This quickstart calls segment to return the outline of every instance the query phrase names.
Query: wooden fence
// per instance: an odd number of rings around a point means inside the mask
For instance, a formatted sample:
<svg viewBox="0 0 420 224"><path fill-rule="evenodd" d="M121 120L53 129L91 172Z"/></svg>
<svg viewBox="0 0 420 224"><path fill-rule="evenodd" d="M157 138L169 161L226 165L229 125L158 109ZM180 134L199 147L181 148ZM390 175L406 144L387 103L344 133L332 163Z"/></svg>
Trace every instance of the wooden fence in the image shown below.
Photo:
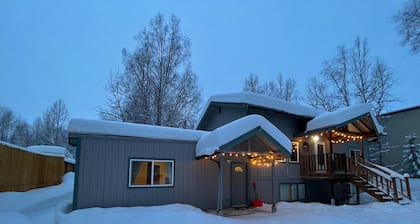
<svg viewBox="0 0 420 224"><path fill-rule="evenodd" d="M4 145L0 144L0 192L9 191L26 191L31 189L60 184L64 173L64 158L62 157L48 156L36 154L12 147L13 146Z"/></svg>

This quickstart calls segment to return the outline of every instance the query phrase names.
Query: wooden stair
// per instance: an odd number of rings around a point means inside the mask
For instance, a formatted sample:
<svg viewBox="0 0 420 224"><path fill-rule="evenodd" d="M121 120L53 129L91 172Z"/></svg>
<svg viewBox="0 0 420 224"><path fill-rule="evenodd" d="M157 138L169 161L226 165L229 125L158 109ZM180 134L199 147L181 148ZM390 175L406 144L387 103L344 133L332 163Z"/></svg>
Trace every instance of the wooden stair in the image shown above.
<svg viewBox="0 0 420 224"><path fill-rule="evenodd" d="M395 172L385 167L366 161L361 158L353 159L355 158L349 158L350 182L360 189L367 193L381 202L394 201L401 204L407 204L411 199L411 194L410 190L409 179L407 175L402 175Z"/></svg>
<svg viewBox="0 0 420 224"><path fill-rule="evenodd" d="M352 177L351 179L350 177L350 182L360 189L367 193L376 199L381 202L386 202L395 200L390 196L390 195L380 189L377 188L377 187L363 179L359 177ZM398 200L402 200L402 197L399 196Z"/></svg>

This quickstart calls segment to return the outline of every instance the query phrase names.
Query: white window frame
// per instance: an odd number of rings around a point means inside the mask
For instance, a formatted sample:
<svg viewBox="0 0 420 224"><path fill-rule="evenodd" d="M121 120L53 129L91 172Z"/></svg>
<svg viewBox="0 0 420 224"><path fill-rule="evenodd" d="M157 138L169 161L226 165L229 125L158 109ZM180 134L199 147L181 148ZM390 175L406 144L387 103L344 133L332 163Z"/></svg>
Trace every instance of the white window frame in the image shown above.
<svg viewBox="0 0 420 224"><path fill-rule="evenodd" d="M297 159L296 161L292 161L290 157L289 159L289 162L292 163L299 163L300 161L300 157L299 159L300 155L300 149L299 149L300 147L299 142L290 142L292 143L292 147L294 143L296 145L297 155L296 159ZM293 147L291 148L293 149Z"/></svg>
<svg viewBox="0 0 420 224"><path fill-rule="evenodd" d="M151 159L130 159L129 162L129 168L128 183L128 187L132 188L143 187L169 187L174 186L174 180L175 182L174 175L174 160L169 160ZM132 170L133 167L132 166L133 162L152 162L152 167L150 176L151 178L150 184L141 185L135 184L131 184ZM154 166L155 162L160 162L171 163L172 167L171 172L171 180L172 180L171 184L156 184L155 186L153 178L154 176Z"/></svg>

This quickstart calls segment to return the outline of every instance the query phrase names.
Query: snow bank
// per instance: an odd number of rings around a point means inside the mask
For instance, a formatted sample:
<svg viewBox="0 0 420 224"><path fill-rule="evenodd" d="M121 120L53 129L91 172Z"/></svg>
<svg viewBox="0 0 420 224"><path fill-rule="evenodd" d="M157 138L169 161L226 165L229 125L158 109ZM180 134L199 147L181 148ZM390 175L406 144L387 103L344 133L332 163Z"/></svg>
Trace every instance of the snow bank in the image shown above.
<svg viewBox="0 0 420 224"><path fill-rule="evenodd" d="M369 114L379 134L383 132L383 128L378 122L375 115L374 115L370 105L366 104L359 104L343 108L338 109L332 112L325 112L317 116L313 119L307 123L307 128L305 132L309 132L315 130L331 127L343 124L363 115Z"/></svg>
<svg viewBox="0 0 420 224"><path fill-rule="evenodd" d="M189 223L219 224L254 223L282 223L305 224L309 222L330 224L341 223L347 224L396 223L412 224L417 223L420 212L420 203L415 201L403 206L393 202L382 203L378 202L372 202L364 205L350 206L346 205L340 206L334 206L318 203L283 202L277 203L277 213L271 213L271 207L266 204L260 209L256 209L255 214L230 217L222 217L206 213L197 208L183 204L174 204L161 206L139 207L91 208L70 211L74 173L69 173L64 176L62 185L23 192L10 192L0 193L0 217L1 223L38 224L44 224L89 223L93 224L114 223ZM413 198L420 198L420 179L410 179Z"/></svg>
<svg viewBox="0 0 420 224"><path fill-rule="evenodd" d="M315 109L311 107L297 104L289 102L276 98L255 93L249 92L241 92L237 93L233 93L214 95L210 97L206 104L202 113L198 120L198 123L196 124L196 128L201 121L206 111L209 107L211 103L240 103L270 109L295 115L300 116L313 118L323 112L322 110Z"/></svg>
<svg viewBox="0 0 420 224"><path fill-rule="evenodd" d="M42 188L31 190L24 192L4 192L0 193L0 212L10 211L11 212L27 212L41 209L55 203L56 205L64 195L72 197L73 188L74 182L74 172L67 172L63 177L63 182L59 185Z"/></svg>
<svg viewBox="0 0 420 224"><path fill-rule="evenodd" d="M69 134L84 134L107 135L118 136L139 137L155 139L175 140L194 141L198 141L202 135L206 133L205 131L175 128L131 123L124 122L106 121L98 120L76 119L71 119L68 125L68 130Z"/></svg>
<svg viewBox="0 0 420 224"><path fill-rule="evenodd" d="M291 143L287 136L286 136L270 122L263 117L259 115L250 115L239 119L235 120L216 129L202 136L198 142L196 148L196 156L211 155L218 151L220 147L245 134L256 128L262 128L266 132L279 144L290 154L291 148Z"/></svg>
<svg viewBox="0 0 420 224"><path fill-rule="evenodd" d="M170 205L143 207L128 207L104 208L93 208L77 210L65 215L61 215L56 219L57 223L65 224L94 223L108 224L121 223L146 223L151 224L158 223L156 224L167 223L192 223L209 224L216 223L220 224L225 223L234 223L222 217L206 213L201 210L189 205L181 204L170 204Z"/></svg>

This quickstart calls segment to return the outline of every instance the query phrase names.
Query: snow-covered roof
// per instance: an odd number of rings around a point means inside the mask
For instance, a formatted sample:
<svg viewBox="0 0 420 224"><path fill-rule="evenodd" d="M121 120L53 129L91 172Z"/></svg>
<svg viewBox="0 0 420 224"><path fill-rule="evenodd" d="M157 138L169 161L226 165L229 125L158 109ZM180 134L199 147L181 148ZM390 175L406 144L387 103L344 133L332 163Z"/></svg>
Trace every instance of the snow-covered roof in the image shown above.
<svg viewBox="0 0 420 224"><path fill-rule="evenodd" d="M27 147L26 151L37 154L48 156L63 157L65 162L75 164L75 159L74 159L72 154L64 147L59 146L43 145L34 145L36 146L31 146Z"/></svg>
<svg viewBox="0 0 420 224"><path fill-rule="evenodd" d="M81 134L104 135L120 136L149 138L154 139L177 140L194 141L198 141L202 135L207 132L204 131L185 129L166 127L132 123L111 121L98 120L78 119L70 119L68 126L68 133Z"/></svg>
<svg viewBox="0 0 420 224"><path fill-rule="evenodd" d="M218 128L202 136L198 142L196 148L196 157L207 155L211 155L220 150L222 146L232 141L257 128L261 128L268 134L280 145L286 150L286 153L290 154L291 150L291 143L287 136L285 135L270 122L263 117L259 115L249 115L233 121Z"/></svg>
<svg viewBox="0 0 420 224"><path fill-rule="evenodd" d="M0 145L3 145L8 147L36 154L44 155L46 156L63 157L66 162L73 163L74 165L75 161L73 157L72 156L72 155L66 148L58 146L40 145L32 146L26 147L28 148L22 147L17 145L2 141L0 141Z"/></svg>
<svg viewBox="0 0 420 224"><path fill-rule="evenodd" d="M224 103L241 103L250 105L258 107L266 108L294 115L312 118L325 111L320 110L307 106L289 102L277 98L255 93L249 92L239 92L237 93L233 93L214 95L209 98L200 117L198 121L200 122L205 114L211 103L217 103L215 102Z"/></svg>
<svg viewBox="0 0 420 224"><path fill-rule="evenodd" d="M311 120L307 124L307 128L305 132L309 132L322 129L329 128L336 126L344 125L349 122L362 116L368 114L373 122L374 127L378 133L383 133L383 128L378 122L374 114L370 105L366 104L358 104L351 106L347 107L338 109L332 112L325 112L317 116Z"/></svg>

